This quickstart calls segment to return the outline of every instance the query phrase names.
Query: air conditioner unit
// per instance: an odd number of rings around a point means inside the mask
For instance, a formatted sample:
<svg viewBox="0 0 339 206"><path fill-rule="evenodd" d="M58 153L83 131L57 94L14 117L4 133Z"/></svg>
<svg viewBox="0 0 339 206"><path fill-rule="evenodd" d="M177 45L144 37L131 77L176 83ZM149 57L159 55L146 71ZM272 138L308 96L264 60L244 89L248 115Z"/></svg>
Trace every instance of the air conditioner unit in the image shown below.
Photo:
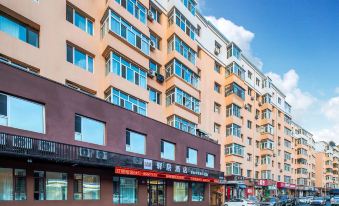
<svg viewBox="0 0 339 206"><path fill-rule="evenodd" d="M156 48L155 43L155 42L151 40L150 43L150 48L151 50L155 50L155 46Z"/></svg>
<svg viewBox="0 0 339 206"><path fill-rule="evenodd" d="M96 158L99 159L103 160L107 160L107 152L98 150L96 152Z"/></svg>
<svg viewBox="0 0 339 206"><path fill-rule="evenodd" d="M56 147L54 142L50 142L41 140L38 143L38 150L41 151L53 153L55 153Z"/></svg>
<svg viewBox="0 0 339 206"><path fill-rule="evenodd" d="M12 141L13 147L27 149L32 149L32 139L31 139L24 137L18 136L14 136L13 139L13 143Z"/></svg>
<svg viewBox="0 0 339 206"><path fill-rule="evenodd" d="M0 145L6 145L6 138L5 134L1 133L3 134L0 134Z"/></svg>
<svg viewBox="0 0 339 206"><path fill-rule="evenodd" d="M255 115L255 118L256 120L259 119L259 115Z"/></svg>
<svg viewBox="0 0 339 206"><path fill-rule="evenodd" d="M91 157L91 150L87 148L80 148L79 152L79 156L84 157Z"/></svg>
<svg viewBox="0 0 339 206"><path fill-rule="evenodd" d="M154 20L154 16L152 12L150 11L152 10L148 10L147 16L150 21L153 21Z"/></svg>
<svg viewBox="0 0 339 206"><path fill-rule="evenodd" d="M254 97L251 96L251 100L254 101Z"/></svg>
<svg viewBox="0 0 339 206"><path fill-rule="evenodd" d="M164 76L158 73L157 72L156 77L157 82L162 83L164 82Z"/></svg>
<svg viewBox="0 0 339 206"><path fill-rule="evenodd" d="M149 69L148 74L148 76L152 78L156 75L156 71L155 71L151 69Z"/></svg>
<svg viewBox="0 0 339 206"><path fill-rule="evenodd" d="M245 104L244 108L247 110L249 108L247 104Z"/></svg>
<svg viewBox="0 0 339 206"><path fill-rule="evenodd" d="M259 102L259 106L262 106L262 103Z"/></svg>
<svg viewBox="0 0 339 206"><path fill-rule="evenodd" d="M216 47L214 51L215 55L219 55L220 53L220 48Z"/></svg>
<svg viewBox="0 0 339 206"><path fill-rule="evenodd" d="M243 116L240 116L241 119L243 119Z"/></svg>

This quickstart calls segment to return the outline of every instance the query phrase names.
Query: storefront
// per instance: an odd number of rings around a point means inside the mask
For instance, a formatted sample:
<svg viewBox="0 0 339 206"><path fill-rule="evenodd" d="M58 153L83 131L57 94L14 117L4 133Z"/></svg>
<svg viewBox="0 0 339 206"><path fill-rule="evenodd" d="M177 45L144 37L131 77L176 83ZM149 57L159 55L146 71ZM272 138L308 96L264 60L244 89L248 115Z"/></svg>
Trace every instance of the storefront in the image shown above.
<svg viewBox="0 0 339 206"><path fill-rule="evenodd" d="M304 186L298 186L296 187L296 191L295 195L299 197L311 196L315 194L315 189L314 187Z"/></svg>
<svg viewBox="0 0 339 206"><path fill-rule="evenodd" d="M260 179L255 182L255 195L258 197L270 197L276 195L277 195L277 193L276 182L272 180Z"/></svg>
<svg viewBox="0 0 339 206"><path fill-rule="evenodd" d="M246 187L245 192L245 196L246 198L250 196L254 196L255 194L255 187L254 180L252 179L245 179L245 183Z"/></svg>
<svg viewBox="0 0 339 206"><path fill-rule="evenodd" d="M295 184L293 184L282 182L277 182L278 194L278 195L282 195L295 196L296 192L296 188L297 188Z"/></svg>
<svg viewBox="0 0 339 206"><path fill-rule="evenodd" d="M225 184L226 192L226 198L224 199L228 200L236 198L243 198L245 197L245 193L246 185L244 181L245 178L243 176L235 175L225 176L226 182L226 186Z"/></svg>

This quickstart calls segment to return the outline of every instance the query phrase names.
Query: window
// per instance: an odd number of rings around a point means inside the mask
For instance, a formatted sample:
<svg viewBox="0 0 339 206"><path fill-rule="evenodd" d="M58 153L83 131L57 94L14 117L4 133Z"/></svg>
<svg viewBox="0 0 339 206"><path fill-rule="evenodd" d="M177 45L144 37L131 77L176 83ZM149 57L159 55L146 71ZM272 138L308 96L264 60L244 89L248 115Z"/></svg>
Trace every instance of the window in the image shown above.
<svg viewBox="0 0 339 206"><path fill-rule="evenodd" d="M173 75L175 74L176 75L181 78L186 82L195 88L198 88L200 79L200 77L195 73L187 67L185 66L179 61L175 59L174 58L166 67L166 79L167 79Z"/></svg>
<svg viewBox="0 0 339 206"><path fill-rule="evenodd" d="M160 73L160 69L158 64L151 60L150 59L149 65L149 69L156 72L156 73Z"/></svg>
<svg viewBox="0 0 339 206"><path fill-rule="evenodd" d="M290 136L292 136L292 131L289 129L285 127L284 128L284 134Z"/></svg>
<svg viewBox="0 0 339 206"><path fill-rule="evenodd" d="M214 123L214 132L219 134L220 132L220 125L216 123Z"/></svg>
<svg viewBox="0 0 339 206"><path fill-rule="evenodd" d="M192 14L195 16L196 8L197 5L195 0L181 0L181 1L184 5L191 13Z"/></svg>
<svg viewBox="0 0 339 206"><path fill-rule="evenodd" d="M269 155L265 155L261 156L261 164L264 165L270 165L271 163L271 156Z"/></svg>
<svg viewBox="0 0 339 206"><path fill-rule="evenodd" d="M196 28L187 20L183 14L181 14L174 6L174 9L169 13L169 17L168 22L169 20L169 25L171 25L175 22L178 27L184 32L193 40L195 40L196 32Z"/></svg>
<svg viewBox="0 0 339 206"><path fill-rule="evenodd" d="M225 145L225 155L235 155L242 156L243 158L244 154L244 146L238 144L232 143L233 144Z"/></svg>
<svg viewBox="0 0 339 206"><path fill-rule="evenodd" d="M274 129L272 125L270 124L266 124L262 126L261 127L261 133L265 133L272 134L273 136L274 132Z"/></svg>
<svg viewBox="0 0 339 206"><path fill-rule="evenodd" d="M287 152L284 152L284 159L287 160L291 160L291 153Z"/></svg>
<svg viewBox="0 0 339 206"><path fill-rule="evenodd" d="M118 177L113 177L113 203L116 204L137 204L138 190L137 186L138 186L137 180L136 178Z"/></svg>
<svg viewBox="0 0 339 206"><path fill-rule="evenodd" d="M168 125L169 125L183 131L187 132L191 134L196 135L196 124L182 118L178 116L174 115L170 117L167 120Z"/></svg>
<svg viewBox="0 0 339 206"><path fill-rule="evenodd" d="M226 136L235 136L240 138L241 136L241 127L238 125L233 123L226 126Z"/></svg>
<svg viewBox="0 0 339 206"><path fill-rule="evenodd" d="M247 74L247 75L249 79L252 79L252 74L249 70Z"/></svg>
<svg viewBox="0 0 339 206"><path fill-rule="evenodd" d="M82 14L80 13L83 13L76 10L76 9L69 5L66 5L66 20L73 24L82 30L86 32L90 35L93 35L93 24L92 20L91 20Z"/></svg>
<svg viewBox="0 0 339 206"><path fill-rule="evenodd" d="M259 86L260 86L260 81L257 77L256 79L256 85Z"/></svg>
<svg viewBox="0 0 339 206"><path fill-rule="evenodd" d="M214 111L215 113L219 113L220 115L221 109L221 105L215 102L214 105Z"/></svg>
<svg viewBox="0 0 339 206"><path fill-rule="evenodd" d="M33 46L38 47L39 47L39 32L36 30L28 26L23 24L12 18L2 13L0 13L0 31L1 31L13 37L23 41Z"/></svg>
<svg viewBox="0 0 339 206"><path fill-rule="evenodd" d="M179 53L185 58L193 64L195 64L196 58L196 52L185 43L178 37L175 35L169 39L168 42L168 52L171 52L175 50Z"/></svg>
<svg viewBox="0 0 339 206"><path fill-rule="evenodd" d="M219 55L221 51L221 46L216 40L215 42L215 48L214 53L215 55Z"/></svg>
<svg viewBox="0 0 339 206"><path fill-rule="evenodd" d="M203 183L192 182L192 202L200 202L204 201L204 196L205 184Z"/></svg>
<svg viewBox="0 0 339 206"><path fill-rule="evenodd" d="M268 109L266 109L262 111L262 119L271 119L271 118L272 114L271 116L272 112L272 111Z"/></svg>
<svg viewBox="0 0 339 206"><path fill-rule="evenodd" d="M195 164L196 166L197 162L197 155L198 151L194 149L191 148L187 148L186 155L186 163Z"/></svg>
<svg viewBox="0 0 339 206"><path fill-rule="evenodd" d="M105 99L113 104L124 108L135 112L142 115L146 116L147 114L147 103L134 97L119 90L115 88L111 88L105 95L106 96Z"/></svg>
<svg viewBox="0 0 339 206"><path fill-rule="evenodd" d="M67 200L67 174L65 173L54 172L34 171L34 200Z"/></svg>
<svg viewBox="0 0 339 206"><path fill-rule="evenodd" d="M278 97L278 103L281 104L281 99L282 98Z"/></svg>
<svg viewBox="0 0 339 206"><path fill-rule="evenodd" d="M245 76L245 70L238 65L237 63L233 62L231 64L226 67L226 71L225 76L227 77L231 75L231 74L235 74L237 76L242 80L244 80Z"/></svg>
<svg viewBox="0 0 339 206"><path fill-rule="evenodd" d="M247 120L247 128L250 129L252 128L252 122L249 120Z"/></svg>
<svg viewBox="0 0 339 206"><path fill-rule="evenodd" d="M100 200L100 177L97 175L78 174L74 174L74 192L73 196L74 200Z"/></svg>
<svg viewBox="0 0 339 206"><path fill-rule="evenodd" d="M206 167L213 168L214 168L215 160L215 155L207 153L206 158Z"/></svg>
<svg viewBox="0 0 339 206"><path fill-rule="evenodd" d="M263 97L262 95L262 102L263 104L267 103L271 103L271 95L267 94L266 93Z"/></svg>
<svg viewBox="0 0 339 206"><path fill-rule="evenodd" d="M238 106L238 105L231 103L233 104L231 104L227 106L226 107L226 117L235 116L239 118L241 117L241 107Z"/></svg>
<svg viewBox="0 0 339 206"><path fill-rule="evenodd" d="M241 172L240 163L234 162L232 163L227 163L226 166L226 175L241 175Z"/></svg>
<svg viewBox="0 0 339 206"><path fill-rule="evenodd" d="M161 11L160 13L152 4L150 7L150 11L151 11L154 21L158 22L159 24L160 22Z"/></svg>
<svg viewBox="0 0 339 206"><path fill-rule="evenodd" d="M222 72L221 71L221 65L219 63L215 62L214 67L214 71L218 73Z"/></svg>
<svg viewBox="0 0 339 206"><path fill-rule="evenodd" d="M174 102L185 107L190 110L191 110L196 113L199 113L200 111L200 101L194 97L180 89L176 87L175 87L166 92L166 106L168 106L174 103Z"/></svg>
<svg viewBox="0 0 339 206"><path fill-rule="evenodd" d="M245 108L248 112L251 112L252 110L252 105L251 104L247 104L246 103Z"/></svg>
<svg viewBox="0 0 339 206"><path fill-rule="evenodd" d="M233 56L238 59L240 59L241 55L241 50L233 43L231 43L231 45L227 47L227 58L229 58Z"/></svg>
<svg viewBox="0 0 339 206"><path fill-rule="evenodd" d="M161 158L165 159L174 160L175 160L175 144L162 140L161 141Z"/></svg>
<svg viewBox="0 0 339 206"><path fill-rule="evenodd" d="M45 133L45 116L44 105L33 102L16 97L0 93L0 125L16 128L39 133Z"/></svg>
<svg viewBox="0 0 339 206"><path fill-rule="evenodd" d="M284 166L284 170L289 172L290 170L291 172L291 165L290 164L286 164L285 162Z"/></svg>
<svg viewBox="0 0 339 206"><path fill-rule="evenodd" d="M269 170L265 170L261 171L261 179L271 179L272 175L271 177L271 171Z"/></svg>
<svg viewBox="0 0 339 206"><path fill-rule="evenodd" d="M146 24L146 13L147 11L145 7L137 0L114 0L118 3L123 7L131 14L140 21L144 24Z"/></svg>
<svg viewBox="0 0 339 206"><path fill-rule="evenodd" d="M248 145L252 145L252 138L248 137L247 138L247 143Z"/></svg>
<svg viewBox="0 0 339 206"><path fill-rule="evenodd" d="M94 69L94 58L90 55L85 53L72 45L68 44L67 45L67 51L66 49L67 55L67 61L83 69L92 73L93 73Z"/></svg>
<svg viewBox="0 0 339 206"><path fill-rule="evenodd" d="M173 192L174 202L187 202L188 200L188 183L186 182L173 182Z"/></svg>
<svg viewBox="0 0 339 206"><path fill-rule="evenodd" d="M0 166L0 201L5 200L25 200L27 199L26 186L26 170L22 169L2 168Z"/></svg>
<svg viewBox="0 0 339 206"><path fill-rule="evenodd" d="M245 100L245 90L237 84L233 82L233 83L230 84L225 87L225 96L230 96L228 95L234 94L238 96L242 99Z"/></svg>
<svg viewBox="0 0 339 206"><path fill-rule="evenodd" d="M252 100L252 89L249 87L248 86L247 93L249 97L250 95ZM253 98L253 100L254 100L254 99Z"/></svg>
<svg viewBox="0 0 339 206"><path fill-rule="evenodd" d="M157 49L159 50L160 48L160 38L156 35L152 33L150 33L150 41L154 43L151 43L151 47L152 46Z"/></svg>
<svg viewBox="0 0 339 206"><path fill-rule="evenodd" d="M160 105L161 97L161 93L158 91L152 88L148 87L149 93L149 100L155 103Z"/></svg>
<svg viewBox="0 0 339 206"><path fill-rule="evenodd" d="M108 17L103 21L103 25L101 26L101 30L102 36L106 34L108 30L109 29L114 33L124 39L130 44L135 47L141 50L144 54L149 55L150 51L150 42L149 38L134 27L112 10L110 8ZM110 24L111 28L109 28ZM121 0L124 1L126 0Z"/></svg>
<svg viewBox="0 0 339 206"><path fill-rule="evenodd" d="M122 57L118 54L116 53L110 52L106 60L106 69L107 73L111 72L125 79L134 84L146 89L147 83L147 72L143 69L136 65L131 63L130 61Z"/></svg>
<svg viewBox="0 0 339 206"><path fill-rule="evenodd" d="M82 116L76 114L75 119L75 140L85 142L101 145L105 145L105 124L96 120Z"/></svg>
<svg viewBox="0 0 339 206"><path fill-rule="evenodd" d="M142 134L127 130L126 133L126 151L135 153L140 154L146 154L146 136Z"/></svg>
<svg viewBox="0 0 339 206"><path fill-rule="evenodd" d="M214 85L214 91L218 93L221 93L221 88L220 84L219 84L215 82Z"/></svg>
<svg viewBox="0 0 339 206"><path fill-rule="evenodd" d="M268 149L273 150L274 146L274 142L271 140L266 139L266 140L261 141L260 144L260 148L263 149Z"/></svg>

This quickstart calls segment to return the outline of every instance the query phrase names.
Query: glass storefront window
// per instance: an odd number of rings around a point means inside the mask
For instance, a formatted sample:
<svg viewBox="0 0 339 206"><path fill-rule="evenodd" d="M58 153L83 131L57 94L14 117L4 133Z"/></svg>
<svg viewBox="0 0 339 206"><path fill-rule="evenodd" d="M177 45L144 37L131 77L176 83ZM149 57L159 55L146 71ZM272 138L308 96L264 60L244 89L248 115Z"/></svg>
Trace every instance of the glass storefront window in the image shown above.
<svg viewBox="0 0 339 206"><path fill-rule="evenodd" d="M13 172L11 168L0 168L0 200L13 200Z"/></svg>
<svg viewBox="0 0 339 206"><path fill-rule="evenodd" d="M174 202L187 202L188 200L188 183L184 182L174 182L173 184L173 188Z"/></svg>
<svg viewBox="0 0 339 206"><path fill-rule="evenodd" d="M113 178L113 203L116 204L133 204L137 203L137 184L138 186L137 179L135 178L115 177L113 177Z"/></svg>
<svg viewBox="0 0 339 206"><path fill-rule="evenodd" d="M67 200L67 175L66 173L52 172L46 172L46 200Z"/></svg>
<svg viewBox="0 0 339 206"><path fill-rule="evenodd" d="M205 187L204 183L192 183L192 201L195 202L200 202L204 201L204 195Z"/></svg>
<svg viewBox="0 0 339 206"><path fill-rule="evenodd" d="M75 174L74 177L74 199L77 200L99 200L100 198L100 177L97 175Z"/></svg>

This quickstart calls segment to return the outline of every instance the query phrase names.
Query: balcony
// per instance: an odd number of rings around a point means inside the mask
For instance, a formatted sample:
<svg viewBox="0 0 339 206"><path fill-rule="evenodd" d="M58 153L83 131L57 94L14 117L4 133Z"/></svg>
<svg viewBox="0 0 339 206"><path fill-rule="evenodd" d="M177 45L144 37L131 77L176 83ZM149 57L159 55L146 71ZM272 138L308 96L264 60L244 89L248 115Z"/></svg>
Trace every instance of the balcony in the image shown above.
<svg viewBox="0 0 339 206"><path fill-rule="evenodd" d="M71 164L78 164L92 166L99 166L112 168L117 166L138 169L144 169L144 158L137 157L126 155L95 149L50 141L15 135L4 133L0 133L0 154L3 156L12 156L24 158L28 158L59 162ZM197 174L194 176L199 176L198 174L208 174L208 178L214 178L219 179L221 173L217 171L195 168L191 167L187 167L188 174ZM158 170L157 168L153 168L153 170ZM152 160L155 164L155 160ZM181 167L185 167L182 164ZM170 172L175 172L174 170ZM164 166L165 162L163 162Z"/></svg>

